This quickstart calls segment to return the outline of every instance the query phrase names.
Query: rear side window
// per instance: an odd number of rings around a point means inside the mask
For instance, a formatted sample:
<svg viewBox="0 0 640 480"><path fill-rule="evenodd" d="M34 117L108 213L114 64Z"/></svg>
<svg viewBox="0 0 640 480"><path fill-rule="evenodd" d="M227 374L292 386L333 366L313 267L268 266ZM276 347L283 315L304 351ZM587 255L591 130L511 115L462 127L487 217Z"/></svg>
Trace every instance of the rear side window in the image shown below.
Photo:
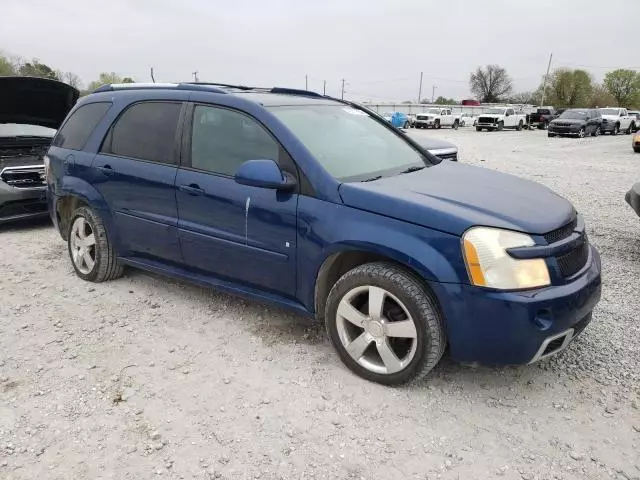
<svg viewBox="0 0 640 480"><path fill-rule="evenodd" d="M53 142L54 146L75 150L82 150L92 132L110 107L112 103L102 102L88 104L80 107L75 111L58 132Z"/></svg>
<svg viewBox="0 0 640 480"><path fill-rule="evenodd" d="M114 123L103 143L102 152L118 156L144 160L158 163L175 164L175 155L176 135L182 104L174 102L144 102L135 104L127 109Z"/></svg>

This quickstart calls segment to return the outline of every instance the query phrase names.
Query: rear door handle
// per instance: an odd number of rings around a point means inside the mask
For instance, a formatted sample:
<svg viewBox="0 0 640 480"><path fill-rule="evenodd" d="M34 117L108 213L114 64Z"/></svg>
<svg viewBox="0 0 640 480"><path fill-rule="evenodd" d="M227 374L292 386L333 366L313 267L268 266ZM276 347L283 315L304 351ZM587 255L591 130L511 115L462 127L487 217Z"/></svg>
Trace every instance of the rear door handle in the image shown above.
<svg viewBox="0 0 640 480"><path fill-rule="evenodd" d="M97 167L97 171L98 170L105 175L109 176L115 174L115 172L111 166L107 164L106 165Z"/></svg>
<svg viewBox="0 0 640 480"><path fill-rule="evenodd" d="M203 189L200 188L199 185L195 184L192 184L188 185L180 185L178 188L179 190L191 195L195 196L202 195L205 193Z"/></svg>

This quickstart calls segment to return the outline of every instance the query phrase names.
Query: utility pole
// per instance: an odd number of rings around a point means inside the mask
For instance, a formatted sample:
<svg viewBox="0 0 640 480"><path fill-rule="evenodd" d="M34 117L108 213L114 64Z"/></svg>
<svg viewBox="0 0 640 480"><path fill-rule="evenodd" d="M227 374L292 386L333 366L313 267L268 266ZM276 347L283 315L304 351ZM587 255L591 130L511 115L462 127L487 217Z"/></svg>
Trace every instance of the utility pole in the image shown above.
<svg viewBox="0 0 640 480"><path fill-rule="evenodd" d="M344 99L345 87L345 79L342 79L342 86L341 97L342 101Z"/></svg>
<svg viewBox="0 0 640 480"><path fill-rule="evenodd" d="M432 88L432 103L431 101L432 105L434 103L435 95L435 91L437 88L438 87L434 85Z"/></svg>
<svg viewBox="0 0 640 480"><path fill-rule="evenodd" d="M546 87L548 79L551 64L552 60L552 54L551 52L550 56L546 73L545 78L544 76L543 87L542 96L540 106L544 106L544 102L546 94Z"/></svg>
<svg viewBox="0 0 640 480"><path fill-rule="evenodd" d="M326 95L326 80L324 80L323 83L323 95Z"/></svg>
<svg viewBox="0 0 640 480"><path fill-rule="evenodd" d="M308 75L305 75L305 90L309 91L308 90Z"/></svg>
<svg viewBox="0 0 640 480"><path fill-rule="evenodd" d="M195 72L192 72L193 77L194 75L194 82L197 83L198 83L199 79L198 81L198 71L193 71Z"/></svg>
<svg viewBox="0 0 640 480"><path fill-rule="evenodd" d="M419 88L418 99L417 103L420 104L421 100L421 96L423 81L423 72L420 72L420 79Z"/></svg>

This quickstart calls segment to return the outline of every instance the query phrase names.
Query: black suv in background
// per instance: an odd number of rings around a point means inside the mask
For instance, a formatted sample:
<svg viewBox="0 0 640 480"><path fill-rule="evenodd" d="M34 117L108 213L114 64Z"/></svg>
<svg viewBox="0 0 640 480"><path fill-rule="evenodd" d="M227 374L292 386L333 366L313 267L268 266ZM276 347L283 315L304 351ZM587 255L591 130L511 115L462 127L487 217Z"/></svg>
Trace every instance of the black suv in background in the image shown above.
<svg viewBox="0 0 640 480"><path fill-rule="evenodd" d="M57 129L78 99L79 91L64 83L48 79L27 77L0 77L0 223L22 219L48 215L45 195L46 187L43 158Z"/></svg>
<svg viewBox="0 0 640 480"><path fill-rule="evenodd" d="M599 136L602 132L602 118L598 110L592 109L567 109L557 118L549 122L548 129L548 137L562 136L567 135L576 136L583 139L586 135Z"/></svg>

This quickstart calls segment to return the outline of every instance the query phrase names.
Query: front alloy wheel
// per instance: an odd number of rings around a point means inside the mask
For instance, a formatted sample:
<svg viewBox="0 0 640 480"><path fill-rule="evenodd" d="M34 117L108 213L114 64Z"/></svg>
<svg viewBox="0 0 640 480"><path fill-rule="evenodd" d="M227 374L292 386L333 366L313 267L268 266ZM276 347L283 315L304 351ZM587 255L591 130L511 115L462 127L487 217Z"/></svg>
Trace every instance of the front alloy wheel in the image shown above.
<svg viewBox="0 0 640 480"><path fill-rule="evenodd" d="M580 138L584 138L586 133L586 131L584 127L581 127L578 133L578 137Z"/></svg>
<svg viewBox="0 0 640 480"><path fill-rule="evenodd" d="M330 338L346 366L364 378L384 384L399 384L422 376L434 367L442 356L446 342L439 314L432 297L415 277L393 264L381 263L364 264L348 272L339 279L330 292L326 308L326 326Z"/></svg>

